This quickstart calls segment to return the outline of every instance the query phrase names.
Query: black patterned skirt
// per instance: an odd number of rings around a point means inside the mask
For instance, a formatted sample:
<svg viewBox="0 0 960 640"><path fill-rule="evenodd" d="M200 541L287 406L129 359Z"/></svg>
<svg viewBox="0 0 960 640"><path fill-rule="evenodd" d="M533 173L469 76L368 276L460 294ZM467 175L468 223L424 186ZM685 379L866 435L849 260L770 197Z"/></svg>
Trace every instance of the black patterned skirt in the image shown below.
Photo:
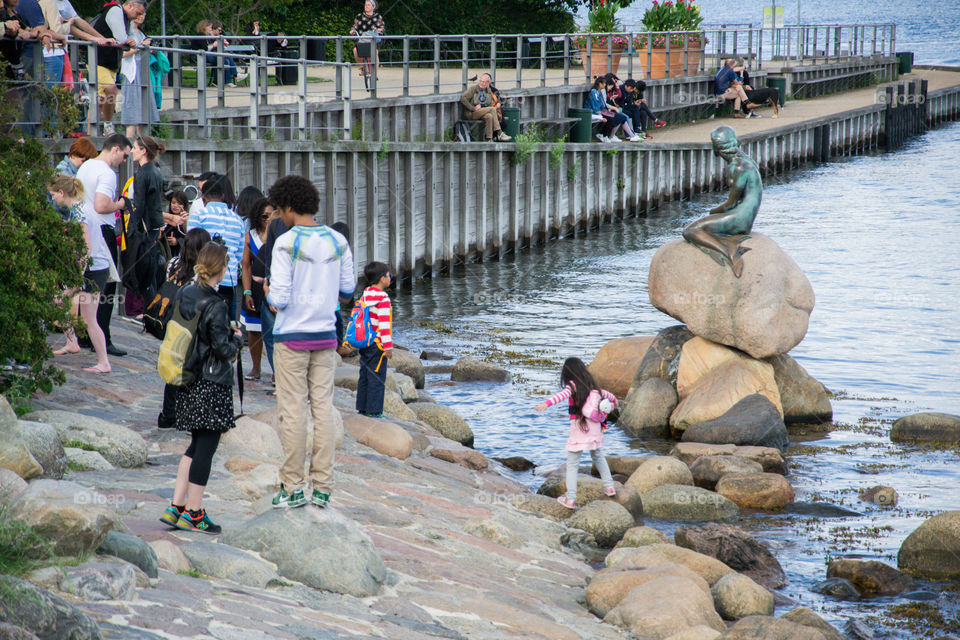
<svg viewBox="0 0 960 640"><path fill-rule="evenodd" d="M203 379L198 379L192 385L178 389L176 403L176 428L181 431L206 430L224 433L235 426L232 387L219 384Z"/></svg>

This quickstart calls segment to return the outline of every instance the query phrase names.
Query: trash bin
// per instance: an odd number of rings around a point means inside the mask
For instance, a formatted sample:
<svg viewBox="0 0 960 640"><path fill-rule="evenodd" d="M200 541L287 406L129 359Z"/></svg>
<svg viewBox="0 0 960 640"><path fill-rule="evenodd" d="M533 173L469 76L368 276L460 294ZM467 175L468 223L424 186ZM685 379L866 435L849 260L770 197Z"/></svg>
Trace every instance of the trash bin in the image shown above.
<svg viewBox="0 0 960 640"><path fill-rule="evenodd" d="M520 129L520 119L521 109L516 107L502 107L503 119L503 131L509 136L516 137Z"/></svg>
<svg viewBox="0 0 960 640"><path fill-rule="evenodd" d="M279 63L276 70L277 81L279 85L295 85L298 80L298 69L296 61L299 57L299 51L298 47L290 47L279 50L276 57L291 60L289 63Z"/></svg>
<svg viewBox="0 0 960 640"><path fill-rule="evenodd" d="M779 106L782 106L786 96L786 78L779 76L768 76L766 79L766 86L770 88L774 88L778 90L780 95L780 102Z"/></svg>
<svg viewBox="0 0 960 640"><path fill-rule="evenodd" d="M571 129L570 136L570 141L574 143L588 143L591 141L592 119L592 110L583 108L569 108L567 114L568 118L577 118L578 120Z"/></svg>
<svg viewBox="0 0 960 640"><path fill-rule="evenodd" d="M899 65L898 73L902 75L911 73L914 57L914 52L897 52L896 55Z"/></svg>
<svg viewBox="0 0 960 640"><path fill-rule="evenodd" d="M306 59L314 61L326 61L326 45L323 40L315 39L307 39L307 47Z"/></svg>

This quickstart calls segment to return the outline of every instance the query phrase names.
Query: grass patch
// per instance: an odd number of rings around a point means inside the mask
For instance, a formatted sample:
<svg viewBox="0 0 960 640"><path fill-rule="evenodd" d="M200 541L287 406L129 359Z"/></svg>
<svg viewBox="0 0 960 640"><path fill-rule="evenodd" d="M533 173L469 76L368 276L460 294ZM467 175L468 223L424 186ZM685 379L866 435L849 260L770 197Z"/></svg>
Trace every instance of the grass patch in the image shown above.
<svg viewBox="0 0 960 640"><path fill-rule="evenodd" d="M206 577L205 575L198 571L190 569L192 570L181 570L177 572L178 574L200 579L205 579Z"/></svg>
<svg viewBox="0 0 960 640"><path fill-rule="evenodd" d="M19 576L34 570L53 564L58 564L58 559L53 552L53 542L48 540L25 524L11 517L6 507L0 505L0 574Z"/></svg>
<svg viewBox="0 0 960 640"><path fill-rule="evenodd" d="M62 446L65 448L70 448L81 449L87 451L97 451L97 449L91 445L85 443L78 440L69 440L64 442Z"/></svg>

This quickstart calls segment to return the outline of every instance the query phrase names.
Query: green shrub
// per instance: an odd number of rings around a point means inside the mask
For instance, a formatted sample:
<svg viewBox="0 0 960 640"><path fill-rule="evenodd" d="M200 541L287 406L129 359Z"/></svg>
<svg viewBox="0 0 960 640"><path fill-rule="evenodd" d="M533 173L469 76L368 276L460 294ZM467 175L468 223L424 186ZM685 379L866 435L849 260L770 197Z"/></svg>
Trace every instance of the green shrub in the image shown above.
<svg viewBox="0 0 960 640"><path fill-rule="evenodd" d="M54 561L53 544L28 526L10 517L5 507L0 504L0 574L19 576L46 565Z"/></svg>
<svg viewBox="0 0 960 640"><path fill-rule="evenodd" d="M537 146L545 142L545 134L539 127L531 127L528 132L518 134L514 139L515 147L510 161L515 165L521 165L530 157L535 153Z"/></svg>

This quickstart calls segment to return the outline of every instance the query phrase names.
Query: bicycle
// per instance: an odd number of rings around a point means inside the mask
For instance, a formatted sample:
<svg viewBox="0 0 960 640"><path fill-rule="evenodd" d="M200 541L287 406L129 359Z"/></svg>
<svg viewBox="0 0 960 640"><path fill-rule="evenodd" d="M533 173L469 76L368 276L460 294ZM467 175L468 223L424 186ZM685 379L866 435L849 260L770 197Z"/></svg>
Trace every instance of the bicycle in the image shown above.
<svg viewBox="0 0 960 640"><path fill-rule="evenodd" d="M361 73L364 79L365 87L368 91L371 89L372 78L374 73L372 59L377 55L376 50L376 44L380 39L376 31L368 31L363 33L358 41L355 48L357 60L361 66Z"/></svg>

